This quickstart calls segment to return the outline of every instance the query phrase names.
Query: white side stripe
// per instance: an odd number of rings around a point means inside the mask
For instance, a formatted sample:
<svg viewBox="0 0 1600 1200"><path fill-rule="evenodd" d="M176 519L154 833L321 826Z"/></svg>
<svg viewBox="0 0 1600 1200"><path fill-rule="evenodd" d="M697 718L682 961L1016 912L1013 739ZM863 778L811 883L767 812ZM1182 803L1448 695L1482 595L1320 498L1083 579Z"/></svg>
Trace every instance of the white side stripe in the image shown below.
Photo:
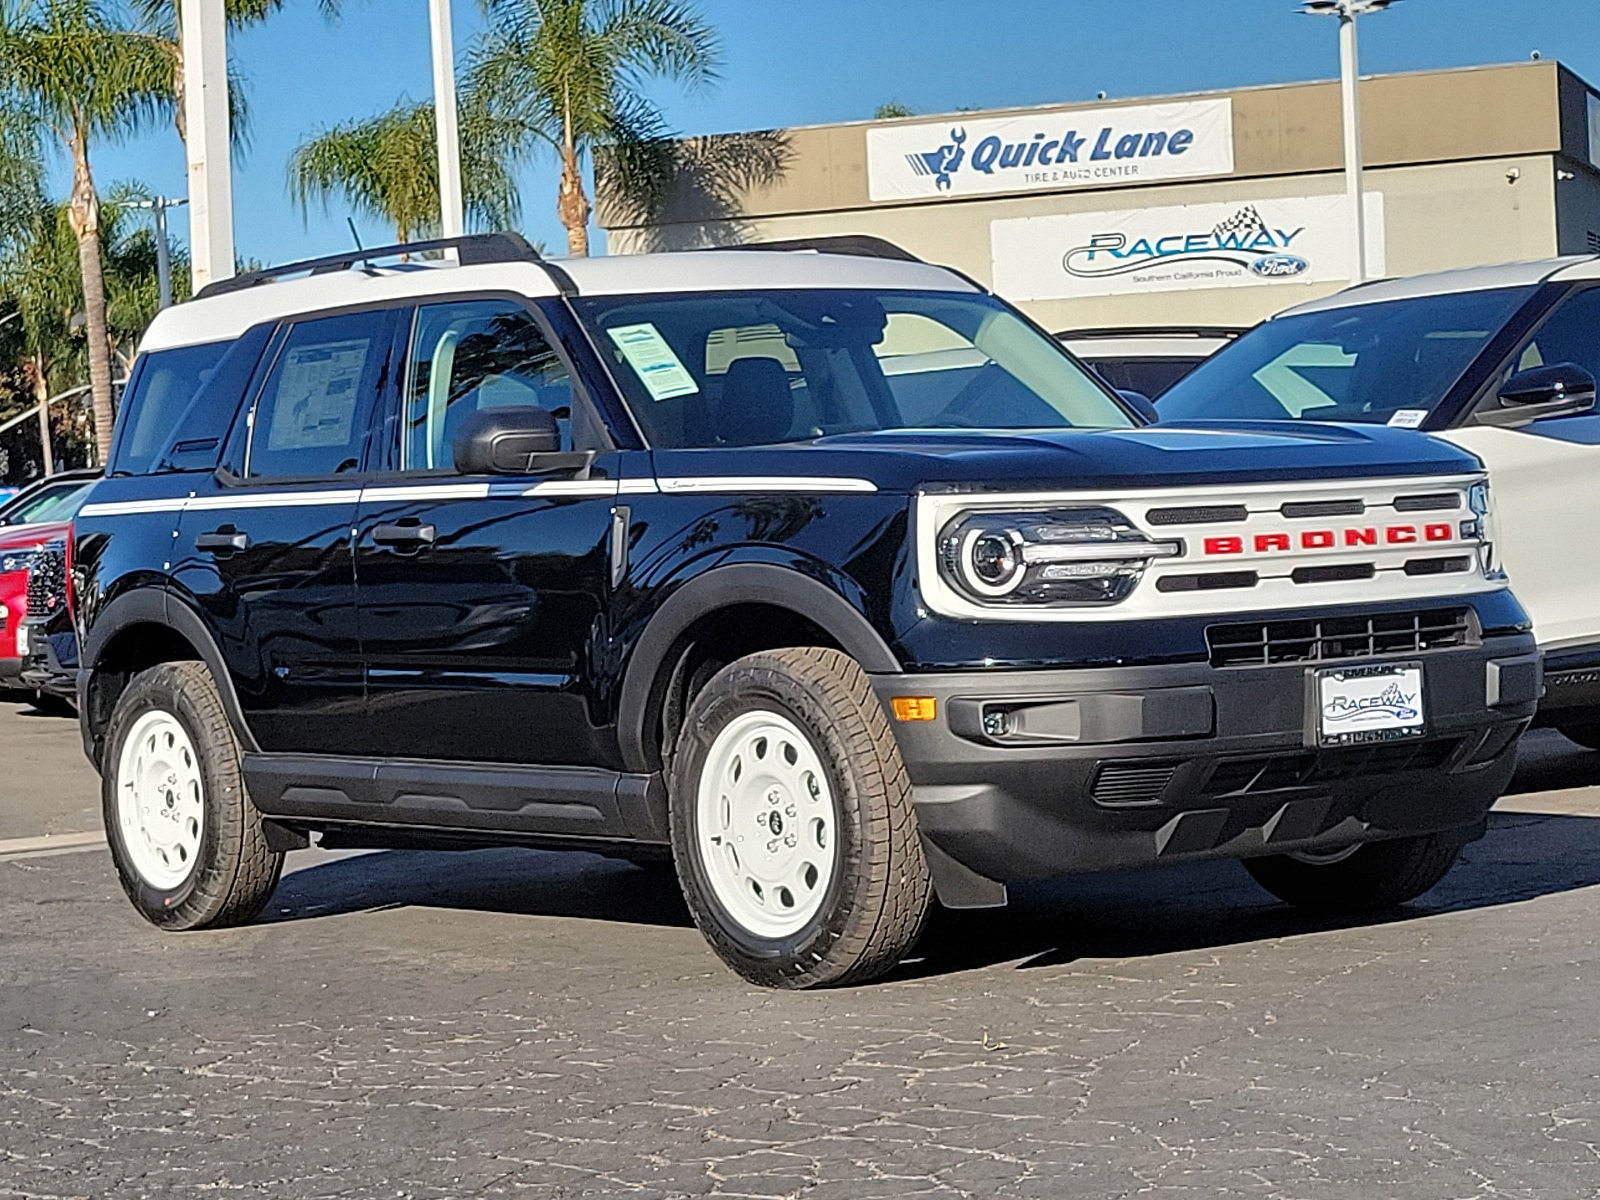
<svg viewBox="0 0 1600 1200"><path fill-rule="evenodd" d="M657 481L661 491L671 494L722 493L874 493L878 490L871 481L853 478L812 476L783 477L779 476L767 477L708 476L697 477L664 478Z"/></svg>
<svg viewBox="0 0 1600 1200"><path fill-rule="evenodd" d="M390 485L361 488L272 492L228 491L209 495L88 504L78 514L85 518L149 514L387 503L399 504L494 498L592 498L663 493L680 495L746 493L763 494L876 493L877 487L869 480L842 477L804 476L726 476L612 480L551 480L532 485L491 483Z"/></svg>

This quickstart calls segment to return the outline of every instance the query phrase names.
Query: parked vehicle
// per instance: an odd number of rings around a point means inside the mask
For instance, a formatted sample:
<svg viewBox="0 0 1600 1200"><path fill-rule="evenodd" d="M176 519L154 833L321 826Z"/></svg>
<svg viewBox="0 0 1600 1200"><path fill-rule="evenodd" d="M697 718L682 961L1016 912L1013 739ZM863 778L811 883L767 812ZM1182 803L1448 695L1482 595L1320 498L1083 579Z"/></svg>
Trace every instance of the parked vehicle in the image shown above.
<svg viewBox="0 0 1600 1200"><path fill-rule="evenodd" d="M27 600L28 570L41 546L52 539L66 536L69 522L100 472L68 472L32 485L0 511L0 690L13 690L21 686L22 652L16 641L28 612Z"/></svg>
<svg viewBox="0 0 1600 1200"><path fill-rule="evenodd" d="M1206 359L1242 333L1241 329L1226 327L1160 328L1128 327L1067 330L1054 335L1076 356L1116 390L1133 392L1154 401Z"/></svg>
<svg viewBox="0 0 1600 1200"><path fill-rule="evenodd" d="M17 631L17 651L21 661L20 684L36 696L35 703L42 711L71 715L74 711L77 665L77 640L67 601L65 538L57 538L39 548L28 570L27 615Z"/></svg>
<svg viewBox="0 0 1600 1200"><path fill-rule="evenodd" d="M519 238L492 236L366 252L240 277L157 316L139 351L106 476L76 519L70 576L80 635L79 697L86 748L102 774L109 843L127 895L150 922L174 930L248 921L273 892L284 853L318 835L325 847L532 845L674 860L694 921L731 967L760 984L801 987L868 979L891 968L915 941L934 895L959 908L1005 903L1009 882L1143 864L1241 856L1266 888L1297 903L1343 911L1396 904L1429 889L1484 826L1540 687L1528 622L1492 562L1489 496L1477 462L1444 442L1392 429L1150 429L1044 333L960 274L912 261L746 249L544 263ZM421 259L447 245L459 266Z"/></svg>
<svg viewBox="0 0 1600 1200"><path fill-rule="evenodd" d="M1600 415L1594 412L1595 377L1600 374L1600 256L1582 256L1371 283L1287 311L1242 337L1161 398L1159 412L1172 421L1260 419L1373 423L1424 429L1475 454L1487 466L1497 499L1496 553L1530 615L1546 661L1547 690L1537 718L1585 746L1600 749L1600 555L1570 530L1585 527L1584 512L1600 512Z"/></svg>
<svg viewBox="0 0 1600 1200"><path fill-rule="evenodd" d="M101 473L97 470L75 470L62 472L36 481L0 504L0 528L45 523L67 519L90 485Z"/></svg>

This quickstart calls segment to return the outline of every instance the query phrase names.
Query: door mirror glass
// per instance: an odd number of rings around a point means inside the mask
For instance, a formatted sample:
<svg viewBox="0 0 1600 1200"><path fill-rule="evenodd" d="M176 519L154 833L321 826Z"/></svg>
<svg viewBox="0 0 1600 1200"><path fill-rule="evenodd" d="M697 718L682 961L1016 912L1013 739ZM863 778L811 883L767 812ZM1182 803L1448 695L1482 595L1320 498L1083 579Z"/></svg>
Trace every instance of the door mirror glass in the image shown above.
<svg viewBox="0 0 1600 1200"><path fill-rule="evenodd" d="M1532 367L1513 374L1498 390L1499 411L1480 414L1480 419L1490 424L1521 424L1548 417L1572 415L1592 411L1596 398L1596 380L1589 370L1570 361L1556 364Z"/></svg>
<svg viewBox="0 0 1600 1200"><path fill-rule="evenodd" d="M461 419L451 442L455 470L462 474L537 474L542 468L541 459L560 452L561 436L558 420L552 412L535 406L506 406L479 410Z"/></svg>

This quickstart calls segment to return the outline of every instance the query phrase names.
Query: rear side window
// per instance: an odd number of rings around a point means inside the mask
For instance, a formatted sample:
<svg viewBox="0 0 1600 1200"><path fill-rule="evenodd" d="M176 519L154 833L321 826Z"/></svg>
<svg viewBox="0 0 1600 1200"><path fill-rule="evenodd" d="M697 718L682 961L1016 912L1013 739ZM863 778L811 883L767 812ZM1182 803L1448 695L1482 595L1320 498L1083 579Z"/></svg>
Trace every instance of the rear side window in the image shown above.
<svg viewBox="0 0 1600 1200"><path fill-rule="evenodd" d="M209 378L232 341L223 341L155 351L146 354L122 403L121 419L124 429L118 441L111 472L115 474L149 474L196 392Z"/></svg>
<svg viewBox="0 0 1600 1200"><path fill-rule="evenodd" d="M389 313L378 311L300 322L290 330L256 402L251 419L245 474L250 477L326 476L359 469L366 442L370 414L387 358Z"/></svg>

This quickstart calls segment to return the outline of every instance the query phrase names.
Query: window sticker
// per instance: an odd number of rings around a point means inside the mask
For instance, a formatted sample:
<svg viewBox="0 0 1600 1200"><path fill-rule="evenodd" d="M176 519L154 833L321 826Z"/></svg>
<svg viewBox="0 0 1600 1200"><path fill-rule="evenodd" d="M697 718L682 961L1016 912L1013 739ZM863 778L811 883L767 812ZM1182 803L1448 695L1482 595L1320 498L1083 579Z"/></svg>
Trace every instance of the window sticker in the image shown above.
<svg viewBox="0 0 1600 1200"><path fill-rule="evenodd" d="M1394 412L1386 424L1392 427L1414 429L1419 428L1429 414L1429 410L1402 409Z"/></svg>
<svg viewBox="0 0 1600 1200"><path fill-rule="evenodd" d="M653 324L644 323L607 329L607 333L656 402L700 392L698 386L691 375Z"/></svg>
<svg viewBox="0 0 1600 1200"><path fill-rule="evenodd" d="M358 398L357 391L366 363L371 339L366 338L297 348L288 352L277 390L267 448L273 451L345 445L349 442L351 425Z"/></svg>

